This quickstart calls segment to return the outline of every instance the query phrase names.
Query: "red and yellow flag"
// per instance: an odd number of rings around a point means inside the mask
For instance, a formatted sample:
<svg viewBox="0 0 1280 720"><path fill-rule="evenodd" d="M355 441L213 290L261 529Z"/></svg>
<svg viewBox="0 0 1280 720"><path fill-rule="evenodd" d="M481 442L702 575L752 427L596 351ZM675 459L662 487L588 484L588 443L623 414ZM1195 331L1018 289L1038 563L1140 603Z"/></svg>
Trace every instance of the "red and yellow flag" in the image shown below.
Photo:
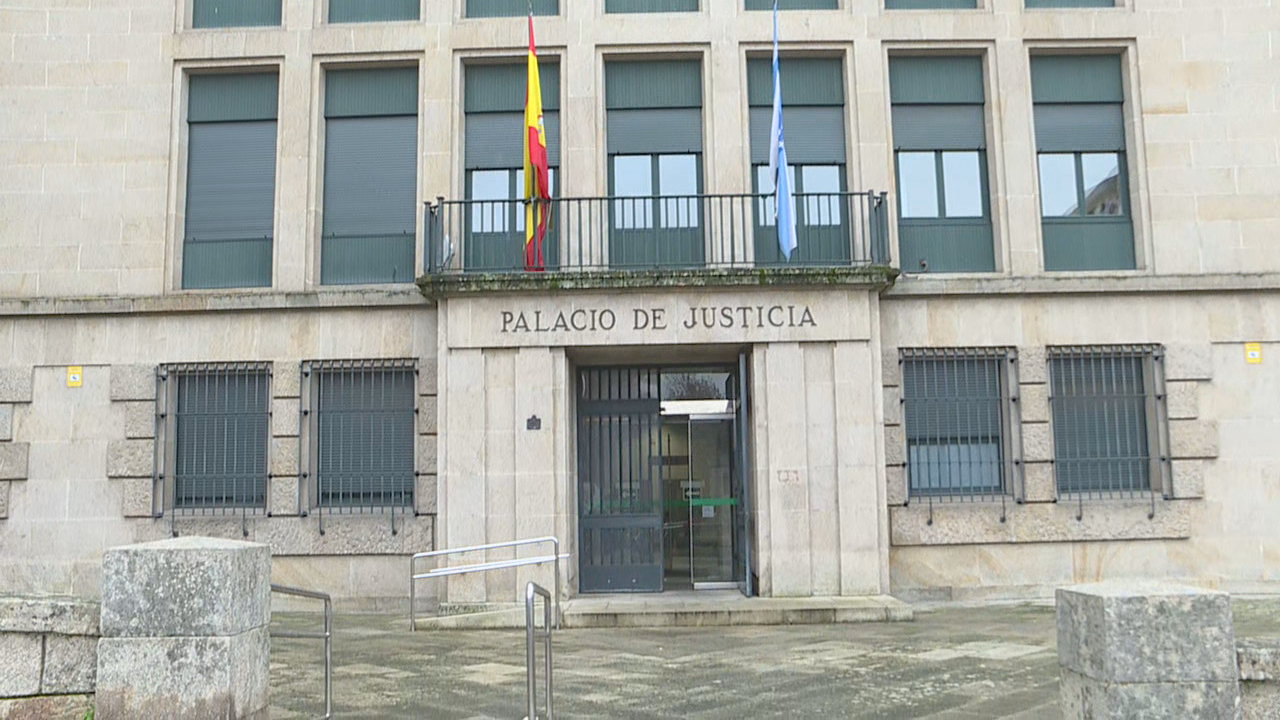
<svg viewBox="0 0 1280 720"><path fill-rule="evenodd" d="M526 214L526 246L525 251L526 269L530 271L541 271L545 269L545 263L543 246L550 212L549 169L539 69L534 38L533 17L530 13L529 20L528 79L525 112L524 163Z"/></svg>

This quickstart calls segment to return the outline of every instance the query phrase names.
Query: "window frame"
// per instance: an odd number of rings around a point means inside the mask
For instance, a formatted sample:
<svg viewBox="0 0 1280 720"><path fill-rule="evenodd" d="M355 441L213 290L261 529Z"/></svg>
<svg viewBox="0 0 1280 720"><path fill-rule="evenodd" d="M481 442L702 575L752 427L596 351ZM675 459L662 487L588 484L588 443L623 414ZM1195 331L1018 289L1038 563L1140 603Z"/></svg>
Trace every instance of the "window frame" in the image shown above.
<svg viewBox="0 0 1280 720"><path fill-rule="evenodd" d="M422 22L422 7L421 0L411 0L417 6L414 18L378 18L370 19L366 18L353 20L333 20L333 8L334 0L324 0L323 7L324 24L328 25L343 26L356 24L379 23L408 22Z"/></svg>
<svg viewBox="0 0 1280 720"><path fill-rule="evenodd" d="M419 419L420 411L419 368L415 358L393 358L388 359L332 360L309 360L301 362L300 413L303 421L300 426L299 453L301 479L299 505L304 516L313 512L319 516L323 535L323 515L349 515L390 514L394 520L395 515L416 515L417 480L424 474L419 466L418 439L420 432ZM412 378L412 395L411 472L407 499L404 503L333 504L322 503L320 468L321 437L319 427L322 411L319 400L321 385L320 376L329 372L348 372L353 371L371 373L409 371Z"/></svg>
<svg viewBox="0 0 1280 720"><path fill-rule="evenodd" d="M1071 223L1076 222L1091 222L1123 221L1129 223L1133 221L1130 205L1127 159L1127 151L1091 151L1053 152L1036 152L1037 175L1040 186L1040 212L1042 221ZM1115 155L1117 158L1120 206L1120 213L1112 215L1092 215L1086 213L1087 190L1084 185L1083 157L1087 155ZM1039 161L1045 156L1071 156L1073 161L1076 196L1076 212L1070 215L1045 215L1044 207L1043 175Z"/></svg>
<svg viewBox="0 0 1280 720"><path fill-rule="evenodd" d="M193 66L184 68L181 75L185 90L180 110L179 144L175 151L179 166L175 185L170 185L180 204L180 219L170 226L173 259L168 276L173 289L180 292L247 291L269 290L276 285L278 225L280 218L281 127L279 110L282 66L275 64L229 68L221 66ZM270 215L269 235L210 241L193 238L191 232L191 201L199 194L193 192L192 183L195 176L192 154L193 136L203 132L194 129L201 126L223 128L267 124L272 124ZM212 78L231 81L252 82L256 78L274 77L274 111L269 119L264 116L245 117L192 118L193 86ZM213 245L234 241L245 243L257 240L265 241L266 268L259 268L266 275L258 282L202 283L191 277L198 272L197 263L191 259L204 242ZM252 88L243 88L242 92L252 92Z"/></svg>
<svg viewBox="0 0 1280 720"><path fill-rule="evenodd" d="M898 221L923 226L972 224L979 225L987 225L992 223L990 203L989 180L989 170L985 149L965 150L912 150L895 149L894 156L896 190L899 198L898 207ZM981 215L950 216L946 214L946 187L943 156L949 153L974 153L978 160L979 184ZM904 199L901 182L901 171L900 158L903 153L920 154L933 154L938 214L934 216L912 216L908 217L903 215Z"/></svg>
<svg viewBox="0 0 1280 720"><path fill-rule="evenodd" d="M654 232L702 229L703 208L700 199L705 194L703 152L687 152L635 153L608 153L609 223L610 232ZM620 196L616 194L615 160L620 157L649 158L652 194L646 196ZM660 165L662 157L681 157L692 156L695 161L695 174L696 190L693 195L666 195L662 194ZM662 222L666 214L666 206L661 201L665 198L686 198L685 202L692 202L693 225L669 225ZM618 227L618 219L627 214L625 206L619 205L625 201L633 202L633 207L644 210L629 210L632 216L642 211L648 219L648 224ZM680 200L667 200L677 204ZM682 212L677 208L676 215Z"/></svg>
<svg viewBox="0 0 1280 720"><path fill-rule="evenodd" d="M462 19L483 19L513 17L526 17L526 3L517 1L512 4L518 6L518 10L509 14L474 14L471 10L471 3L475 0L463 0ZM561 0L532 0L533 6L533 15L540 17L556 17L562 14ZM555 12L545 12L539 6L554 2Z"/></svg>
<svg viewBox="0 0 1280 720"><path fill-rule="evenodd" d="M793 172L791 179L793 190L793 214L798 228L845 228L849 221L845 196L849 194L846 164L833 163L813 163L791 164L790 168ZM755 224L763 228L773 228L776 224L774 208L776 192L773 188L765 192L761 183L761 170L767 170L768 164L752 164L753 193L756 197L755 211L758 215ZM811 168L834 168L838 174L838 190L809 192L805 188L805 170ZM832 222L808 222L813 213L820 217L827 216L836 217Z"/></svg>
<svg viewBox="0 0 1280 720"><path fill-rule="evenodd" d="M899 398L902 410L904 489L907 505L916 500L928 502L973 502L1014 500L1020 502L1025 495L1023 468L1024 464L1019 406L1020 391L1017 348L996 345L995 347L899 348L899 365L903 369ZM909 409L913 400L908 395L906 365L910 363L951 363L976 361L996 364L995 375L1000 384L999 397L993 400L998 404L999 439L999 484L995 486L984 485L970 490L949 486L926 492L913 488L911 459L913 442L908 426ZM946 402L934 398L928 402Z"/></svg>
<svg viewBox="0 0 1280 720"><path fill-rule="evenodd" d="M842 9L842 4L840 0L778 0L779 12L792 11L832 11ZM748 12L768 11L772 10L773 4L772 0L744 0L743 5L744 10ZM819 4L823 7L813 7ZM761 5L754 8L753 5Z"/></svg>
<svg viewBox="0 0 1280 720"><path fill-rule="evenodd" d="M156 457L153 479L153 517L191 517L217 515L266 516L270 500L273 381L273 370L271 362L247 361L242 362L184 363L163 364L156 368ZM261 479L262 504L232 504L180 507L177 502L177 480L179 461L178 434L181 378L185 376L217 377L222 376L257 376L262 382L256 389L263 393L263 416L262 457L264 461Z"/></svg>
<svg viewBox="0 0 1280 720"><path fill-rule="evenodd" d="M1168 499L1172 493L1169 433L1169 421L1166 398L1165 347L1158 344L1049 346L1046 353L1047 384L1050 410L1050 425L1053 454L1055 496L1060 500L1128 499L1159 496ZM1080 458L1063 458L1058 436L1060 419L1058 415L1062 397L1055 392L1055 382L1060 361L1105 361L1138 358L1142 372L1144 437L1147 466L1147 487L1119 488L1065 487L1060 469L1063 464ZM1116 461L1111 458L1096 458L1100 461Z"/></svg>

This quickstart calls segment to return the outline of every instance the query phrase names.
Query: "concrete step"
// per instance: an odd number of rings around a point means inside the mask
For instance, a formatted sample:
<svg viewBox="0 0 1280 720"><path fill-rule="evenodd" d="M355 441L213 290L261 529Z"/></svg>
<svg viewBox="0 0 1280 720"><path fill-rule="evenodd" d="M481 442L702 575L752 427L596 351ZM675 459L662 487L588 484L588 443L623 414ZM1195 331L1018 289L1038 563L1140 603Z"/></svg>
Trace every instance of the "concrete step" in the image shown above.
<svg viewBox="0 0 1280 720"><path fill-rule="evenodd" d="M909 621L913 619L913 609L901 601L888 596L779 598L747 598L735 593L711 597L701 593L665 594L645 597L597 596L573 599L567 603L563 625L567 628L643 627L698 627L707 626L818 624Z"/></svg>
<svg viewBox="0 0 1280 720"><path fill-rule="evenodd" d="M747 598L734 591L707 592L672 592L649 595L603 595L581 596L564 602L563 628L658 627L711 627L715 626L817 624L911 621L914 613L909 605L889 596L775 598ZM418 618L418 628L423 630L508 629L524 627L524 609L522 605L488 605L481 611Z"/></svg>

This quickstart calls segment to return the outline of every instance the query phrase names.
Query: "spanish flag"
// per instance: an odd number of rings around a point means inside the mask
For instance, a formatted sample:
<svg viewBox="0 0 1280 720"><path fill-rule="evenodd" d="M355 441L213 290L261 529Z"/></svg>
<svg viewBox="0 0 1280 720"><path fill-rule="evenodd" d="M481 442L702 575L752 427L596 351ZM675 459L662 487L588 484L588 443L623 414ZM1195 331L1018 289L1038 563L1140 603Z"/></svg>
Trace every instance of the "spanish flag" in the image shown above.
<svg viewBox="0 0 1280 720"><path fill-rule="evenodd" d="M549 169L539 69L534 38L533 17L532 12L529 17L528 81L525 114L524 163L526 218L526 246L525 251L526 271L543 271L545 267L543 246L550 212Z"/></svg>

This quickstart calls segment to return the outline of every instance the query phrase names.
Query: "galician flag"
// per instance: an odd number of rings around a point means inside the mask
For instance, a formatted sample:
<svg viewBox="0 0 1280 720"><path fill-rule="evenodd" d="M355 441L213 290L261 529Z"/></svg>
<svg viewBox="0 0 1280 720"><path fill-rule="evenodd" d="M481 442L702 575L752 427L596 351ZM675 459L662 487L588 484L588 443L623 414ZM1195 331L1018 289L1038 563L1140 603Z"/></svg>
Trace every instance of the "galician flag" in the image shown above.
<svg viewBox="0 0 1280 720"><path fill-rule="evenodd" d="M774 0L773 17L773 60L772 64L774 89L770 147L770 172L773 178L775 190L776 224L781 252L789 261L793 250L797 247L797 240L789 164L787 160L784 137L784 131L778 50L778 17L777 0Z"/></svg>
<svg viewBox="0 0 1280 720"><path fill-rule="evenodd" d="M542 92L534 36L532 9L529 16L529 40L527 93L525 111L524 164L526 219L526 240L525 253L526 271L541 271L545 270L544 245L550 211L549 168L543 113Z"/></svg>

